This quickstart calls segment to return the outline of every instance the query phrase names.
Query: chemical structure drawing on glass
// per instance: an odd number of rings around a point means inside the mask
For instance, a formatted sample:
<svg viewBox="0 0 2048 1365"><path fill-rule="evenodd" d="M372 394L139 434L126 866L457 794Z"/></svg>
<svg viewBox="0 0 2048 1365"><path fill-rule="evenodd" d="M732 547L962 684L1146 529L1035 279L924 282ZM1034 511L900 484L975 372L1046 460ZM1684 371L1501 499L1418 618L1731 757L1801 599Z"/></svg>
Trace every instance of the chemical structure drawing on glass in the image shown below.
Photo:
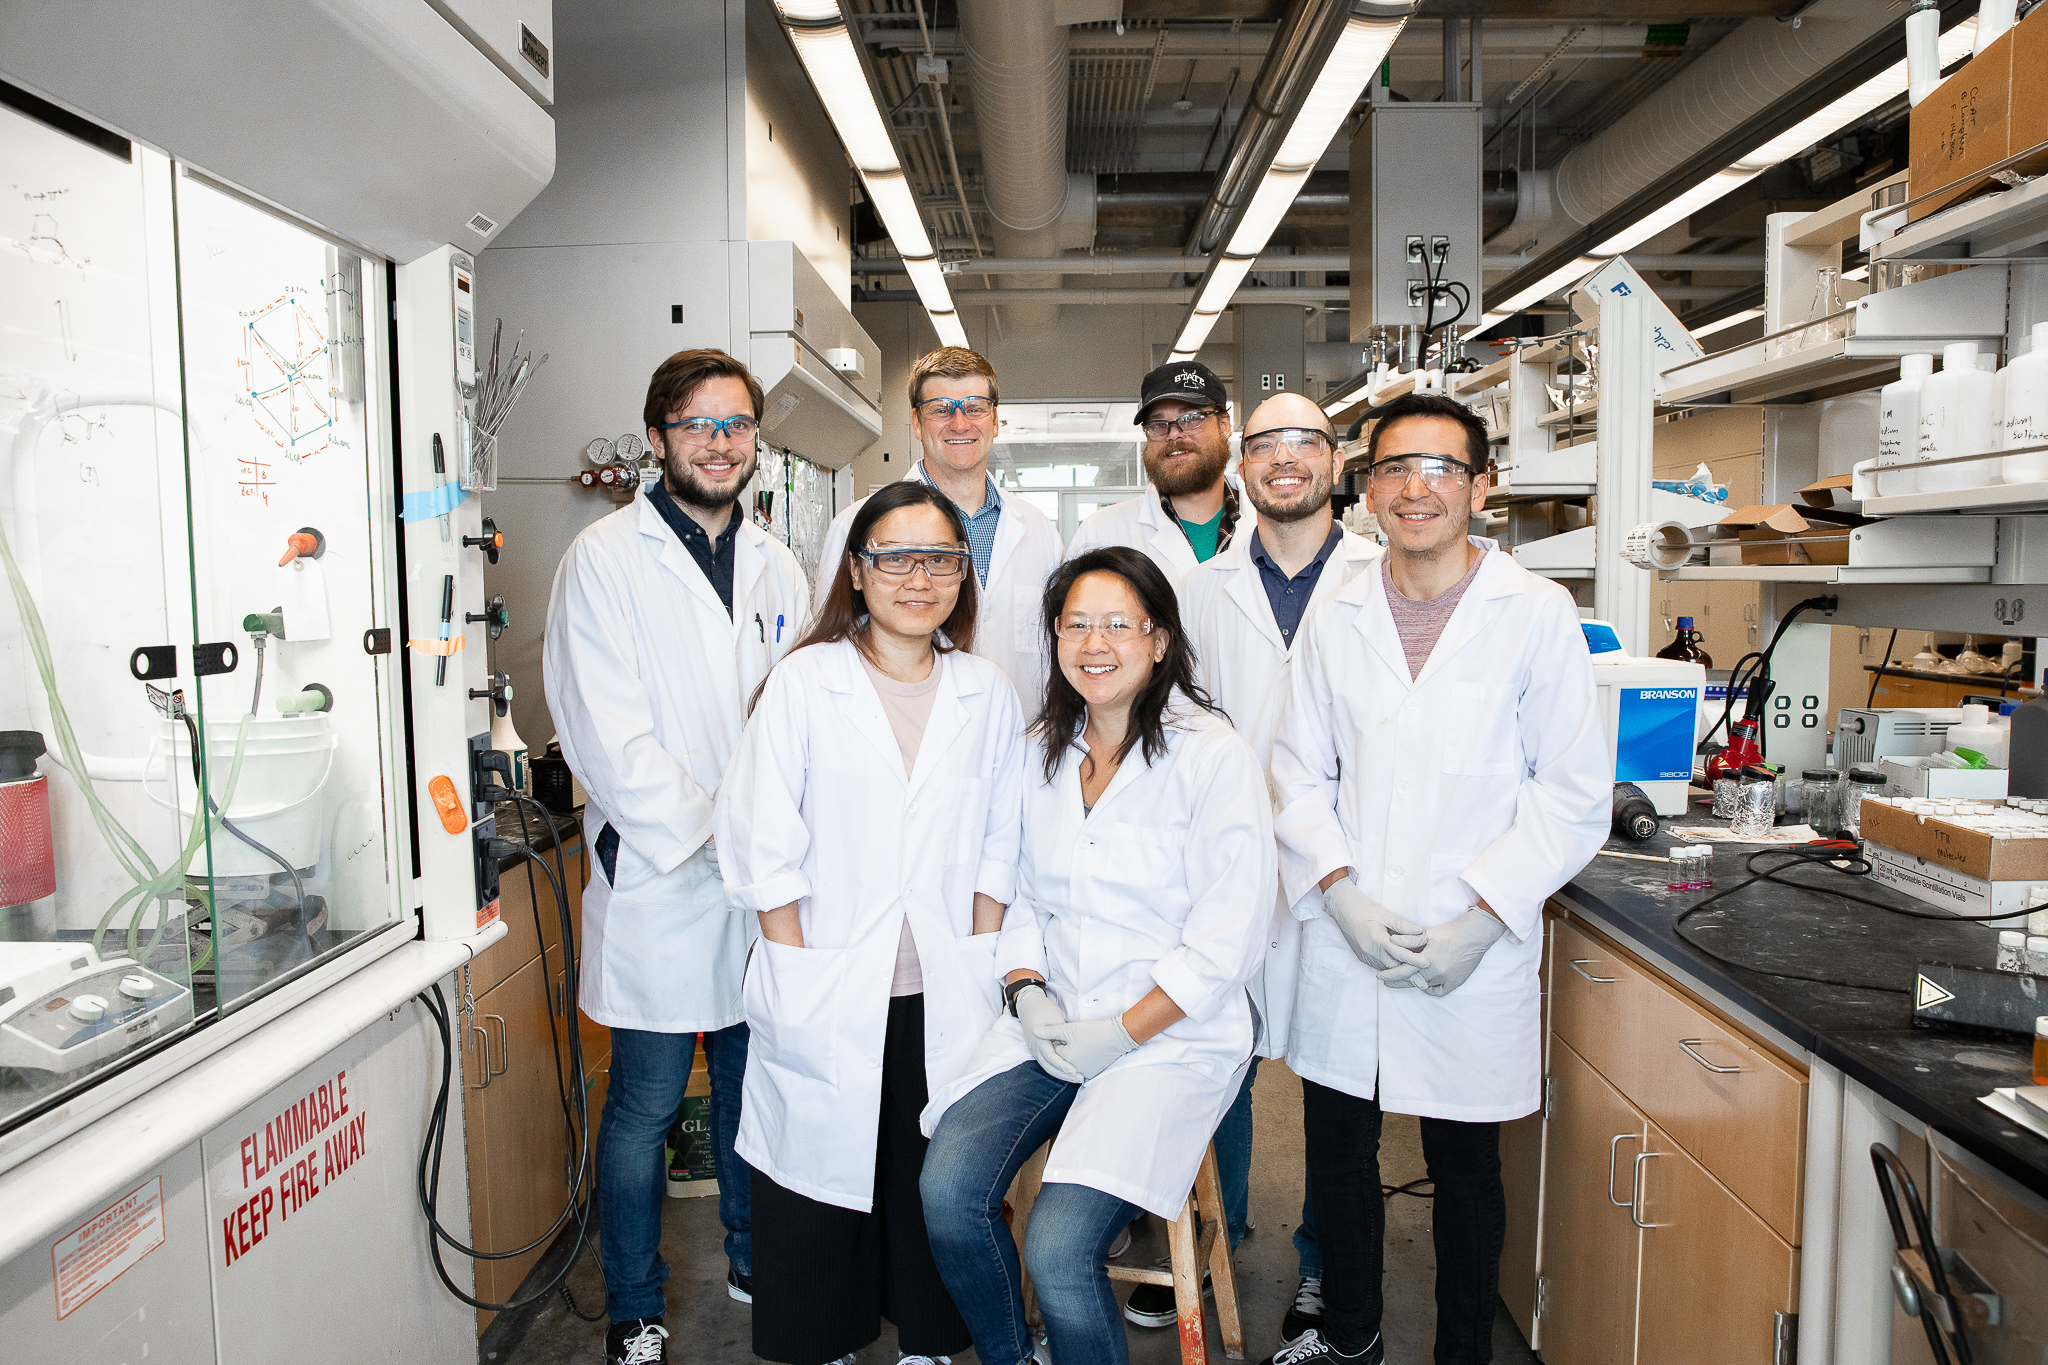
<svg viewBox="0 0 2048 1365"><path fill-rule="evenodd" d="M236 400L248 408L256 425L289 463L296 463L349 443L336 431L341 392L335 382L334 348L360 344L360 336L329 336L336 298L345 305L344 316L358 317L350 283L334 277L322 283L325 297L316 301L307 287L292 283L263 306L242 311L242 345L239 360L242 396ZM268 490L276 485L276 457L264 452L238 455L240 495L268 504Z"/></svg>

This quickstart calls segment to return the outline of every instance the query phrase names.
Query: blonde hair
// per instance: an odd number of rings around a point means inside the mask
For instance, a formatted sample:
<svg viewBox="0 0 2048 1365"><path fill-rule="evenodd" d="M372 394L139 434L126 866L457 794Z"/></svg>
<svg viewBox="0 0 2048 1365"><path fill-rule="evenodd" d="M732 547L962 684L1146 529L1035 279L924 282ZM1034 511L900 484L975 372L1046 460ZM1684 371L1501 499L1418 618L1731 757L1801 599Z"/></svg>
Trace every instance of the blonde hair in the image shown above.
<svg viewBox="0 0 2048 1365"><path fill-rule="evenodd" d="M988 382L988 397L993 401L1000 401L996 372L988 360L978 352L963 347L945 346L928 353L917 360L911 368L908 389L909 400L913 408L923 399L923 384L932 379L985 378Z"/></svg>

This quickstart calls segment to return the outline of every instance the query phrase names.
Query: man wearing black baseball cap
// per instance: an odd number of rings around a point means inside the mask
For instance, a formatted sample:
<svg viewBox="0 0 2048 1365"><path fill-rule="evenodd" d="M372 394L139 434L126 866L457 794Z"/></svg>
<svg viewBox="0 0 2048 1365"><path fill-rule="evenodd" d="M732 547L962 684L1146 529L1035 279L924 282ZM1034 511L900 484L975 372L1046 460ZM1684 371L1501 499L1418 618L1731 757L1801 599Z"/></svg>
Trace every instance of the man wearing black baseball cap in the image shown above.
<svg viewBox="0 0 2048 1365"><path fill-rule="evenodd" d="M1139 495L1095 513L1079 527L1068 549L1068 558L1105 545L1123 545L1148 554L1173 581L1229 546L1238 519L1239 493L1224 476L1230 453L1231 426L1227 393L1220 379L1206 366L1189 360L1157 367L1144 378L1136 423L1144 432L1143 462L1151 487Z"/></svg>

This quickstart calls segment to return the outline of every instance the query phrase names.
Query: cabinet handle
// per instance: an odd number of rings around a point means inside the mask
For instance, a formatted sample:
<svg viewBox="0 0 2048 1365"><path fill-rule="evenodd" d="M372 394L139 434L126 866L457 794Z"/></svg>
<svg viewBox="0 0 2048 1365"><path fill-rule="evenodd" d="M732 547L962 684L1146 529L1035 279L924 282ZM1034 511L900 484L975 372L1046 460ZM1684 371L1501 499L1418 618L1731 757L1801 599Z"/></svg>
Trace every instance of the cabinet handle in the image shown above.
<svg viewBox="0 0 2048 1365"><path fill-rule="evenodd" d="M1568 965L1576 972L1588 981L1600 984L1611 984L1617 979L1612 977L1595 976L1584 970L1584 964L1598 961L1598 959L1575 959L1569 961Z"/></svg>
<svg viewBox="0 0 2048 1365"><path fill-rule="evenodd" d="M1619 1141L1627 1140L1642 1141L1641 1133L1623 1133L1613 1137L1610 1142L1610 1156L1607 1180L1607 1195L1611 1204L1617 1207L1633 1207L1634 1195L1633 1187L1631 1193L1631 1200L1625 1202L1614 1197L1612 1188L1614 1179Z"/></svg>
<svg viewBox="0 0 2048 1365"><path fill-rule="evenodd" d="M490 1069L488 1033L478 1024L473 1022L470 1031L476 1041L476 1049L482 1060L481 1079L473 1084L472 1088L480 1090L488 1087L492 1073Z"/></svg>
<svg viewBox="0 0 2048 1365"><path fill-rule="evenodd" d="M504 1074L509 1068L509 1038L504 1018L493 1014L487 1014L482 1017L487 1021L496 1021L499 1031L499 1051L500 1063L496 1070L488 1073L493 1076ZM489 1065L487 1050L486 1061L487 1070Z"/></svg>
<svg viewBox="0 0 2048 1365"><path fill-rule="evenodd" d="M1739 1074L1743 1069L1738 1066L1719 1066L1710 1062L1694 1049L1704 1044L1704 1039L1694 1039L1690 1040L1679 1040L1678 1045L1685 1053L1711 1072L1718 1074Z"/></svg>
<svg viewBox="0 0 2048 1365"><path fill-rule="evenodd" d="M1645 1223L1640 1216L1644 1193L1642 1178L1642 1163L1650 1158L1665 1155L1665 1153L1641 1152L1634 1159L1634 1169L1632 1173L1632 1201L1630 1205L1631 1219L1635 1226L1641 1229L1648 1230L1670 1226L1664 1223Z"/></svg>

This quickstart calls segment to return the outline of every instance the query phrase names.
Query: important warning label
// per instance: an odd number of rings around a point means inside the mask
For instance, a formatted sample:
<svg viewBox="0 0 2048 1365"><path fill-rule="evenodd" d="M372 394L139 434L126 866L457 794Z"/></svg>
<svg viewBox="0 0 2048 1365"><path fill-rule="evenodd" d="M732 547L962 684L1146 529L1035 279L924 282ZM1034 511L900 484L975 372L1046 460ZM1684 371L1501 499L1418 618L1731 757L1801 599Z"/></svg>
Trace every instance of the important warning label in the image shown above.
<svg viewBox="0 0 2048 1365"><path fill-rule="evenodd" d="M164 1242L162 1177L156 1177L124 1196L53 1245L52 1251L57 1315L61 1321Z"/></svg>

